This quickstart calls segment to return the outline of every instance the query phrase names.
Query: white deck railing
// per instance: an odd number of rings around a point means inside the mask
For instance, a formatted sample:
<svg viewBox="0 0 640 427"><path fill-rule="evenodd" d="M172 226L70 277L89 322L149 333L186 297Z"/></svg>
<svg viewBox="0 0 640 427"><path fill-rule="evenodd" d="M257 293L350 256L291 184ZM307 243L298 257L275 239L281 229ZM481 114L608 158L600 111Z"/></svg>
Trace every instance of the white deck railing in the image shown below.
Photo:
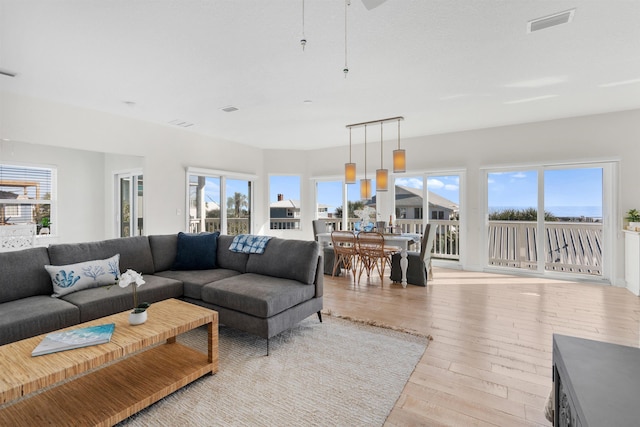
<svg viewBox="0 0 640 427"><path fill-rule="evenodd" d="M545 222L545 270L598 275L602 275L602 223ZM537 251L538 243L536 222L522 221L489 221L488 234L488 252L490 265L537 270L538 257ZM434 259L460 260L459 220L429 220L431 224L437 228L432 251ZM423 224L421 219L399 219L395 222L396 232L422 234ZM202 231L214 232L220 230L220 218L206 218L204 222L205 228L201 231L201 220L191 220L190 232L196 233ZM233 219L228 219L228 234L248 233L248 218ZM300 229L300 220L296 218L288 219L274 219L270 221L274 229ZM331 230L342 230L342 218L328 218L324 221L329 225ZM353 231L355 222L360 222L360 218L348 218L347 228Z"/></svg>
<svg viewBox="0 0 640 427"><path fill-rule="evenodd" d="M602 275L602 223L592 223L545 222L544 236L545 242L545 270L598 275ZM537 270L538 259L537 248L540 243L537 237L537 223L526 221L489 221L489 238L488 242L489 264L494 265Z"/></svg>

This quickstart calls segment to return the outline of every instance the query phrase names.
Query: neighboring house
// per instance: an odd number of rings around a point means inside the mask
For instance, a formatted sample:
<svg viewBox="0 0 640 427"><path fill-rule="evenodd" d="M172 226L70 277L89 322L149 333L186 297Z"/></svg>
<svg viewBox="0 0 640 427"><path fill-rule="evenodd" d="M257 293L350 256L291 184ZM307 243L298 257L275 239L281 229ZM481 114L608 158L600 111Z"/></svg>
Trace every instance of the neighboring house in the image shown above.
<svg viewBox="0 0 640 427"><path fill-rule="evenodd" d="M409 187L396 185L395 189L396 219L423 219L423 190ZM459 206L453 202L441 196L429 191L428 196L429 206L428 219L439 219L448 220L453 218L458 214ZM367 205L375 208L376 204L376 197L375 194Z"/></svg>
<svg viewBox="0 0 640 427"><path fill-rule="evenodd" d="M317 207L317 215L318 219L332 218L334 217L333 210L334 212L333 206L328 205L324 204L318 204Z"/></svg>
<svg viewBox="0 0 640 427"><path fill-rule="evenodd" d="M270 218L274 219L291 218L300 218L300 201L298 200L284 199L284 194L278 194L278 200L270 204Z"/></svg>
<svg viewBox="0 0 640 427"><path fill-rule="evenodd" d="M270 229L300 229L300 201L298 200L284 199L284 194L278 194L277 196L278 200L270 204Z"/></svg>

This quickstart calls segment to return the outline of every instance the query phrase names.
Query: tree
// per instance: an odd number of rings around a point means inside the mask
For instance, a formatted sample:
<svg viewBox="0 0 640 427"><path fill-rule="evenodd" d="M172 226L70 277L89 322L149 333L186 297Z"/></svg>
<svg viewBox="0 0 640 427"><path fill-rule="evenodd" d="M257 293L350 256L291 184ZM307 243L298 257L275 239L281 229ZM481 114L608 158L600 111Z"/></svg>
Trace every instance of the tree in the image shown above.
<svg viewBox="0 0 640 427"><path fill-rule="evenodd" d="M538 212L535 208L531 208L517 209L510 208L508 209L504 209L492 212L489 215L489 220L512 221L537 221L537 216ZM558 221L558 218L549 212L544 212L545 221Z"/></svg>
<svg viewBox="0 0 640 427"><path fill-rule="evenodd" d="M355 211L363 209L364 205L364 201L359 201L351 202L353 201L348 201L347 205L348 209L348 218L354 218L355 216ZM338 218L342 218L343 212L343 207L341 206L335 209L335 217Z"/></svg>
<svg viewBox="0 0 640 427"><path fill-rule="evenodd" d="M228 197L227 202L227 206L229 217L233 217L237 218L241 217L241 214L246 214L248 209L248 200L246 195L236 191L232 197Z"/></svg>

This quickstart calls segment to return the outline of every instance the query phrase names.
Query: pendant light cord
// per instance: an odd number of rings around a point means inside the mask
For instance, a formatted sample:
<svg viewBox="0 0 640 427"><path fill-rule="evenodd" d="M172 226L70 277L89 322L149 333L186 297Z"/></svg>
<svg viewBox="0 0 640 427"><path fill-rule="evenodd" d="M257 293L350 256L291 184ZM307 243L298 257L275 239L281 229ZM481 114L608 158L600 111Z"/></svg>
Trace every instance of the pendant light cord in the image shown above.
<svg viewBox="0 0 640 427"><path fill-rule="evenodd" d="M383 167L383 124L382 122L380 123L381 129L381 165L381 169L385 169Z"/></svg>
<svg viewBox="0 0 640 427"><path fill-rule="evenodd" d="M365 166L365 181L367 178L367 125L364 126L365 136L365 156L364 160Z"/></svg>
<svg viewBox="0 0 640 427"><path fill-rule="evenodd" d="M347 63L347 13L347 9L349 5L350 0L345 0L345 38L345 63L343 71L344 73L345 78L346 78L349 71L349 69Z"/></svg>
<svg viewBox="0 0 640 427"><path fill-rule="evenodd" d="M352 129L350 127L349 130L349 163L352 163L352 138L351 140L352 131L351 133Z"/></svg>

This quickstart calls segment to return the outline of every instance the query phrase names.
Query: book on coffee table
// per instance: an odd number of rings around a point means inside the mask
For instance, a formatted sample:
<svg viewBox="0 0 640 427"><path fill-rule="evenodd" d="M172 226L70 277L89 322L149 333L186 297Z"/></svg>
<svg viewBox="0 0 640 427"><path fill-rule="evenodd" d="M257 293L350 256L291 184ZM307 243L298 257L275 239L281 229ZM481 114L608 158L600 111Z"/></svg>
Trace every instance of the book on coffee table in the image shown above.
<svg viewBox="0 0 640 427"><path fill-rule="evenodd" d="M56 352L100 344L109 342L115 328L115 322L109 324L99 325L64 331L57 332L46 335L44 338L32 352L32 356L38 356Z"/></svg>

